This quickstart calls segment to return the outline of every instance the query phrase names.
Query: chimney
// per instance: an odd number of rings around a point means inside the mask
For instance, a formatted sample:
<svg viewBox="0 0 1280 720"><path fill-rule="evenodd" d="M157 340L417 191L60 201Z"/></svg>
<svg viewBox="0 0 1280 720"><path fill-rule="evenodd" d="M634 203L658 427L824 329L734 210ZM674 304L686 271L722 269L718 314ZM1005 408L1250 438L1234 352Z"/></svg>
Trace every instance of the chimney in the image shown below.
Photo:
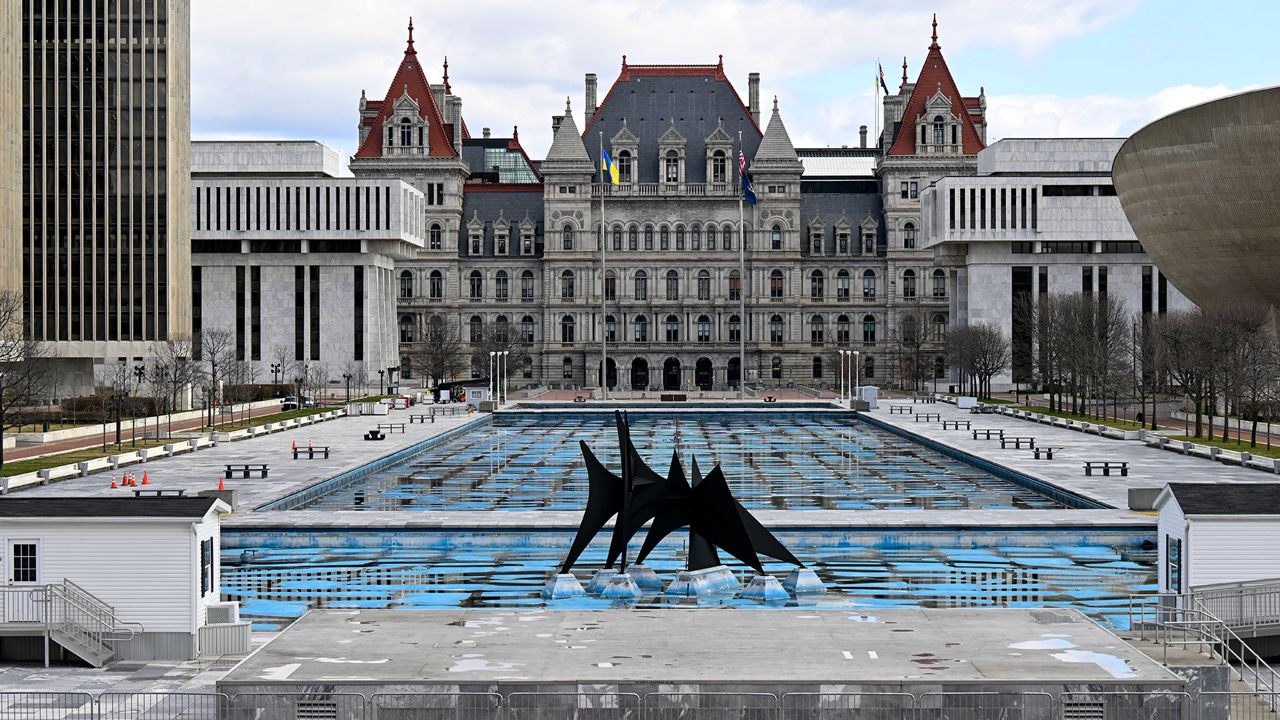
<svg viewBox="0 0 1280 720"><path fill-rule="evenodd" d="M462 102L461 98L455 95L449 95L449 99L452 110L453 138L453 144L455 151L460 158L462 155L463 138L462 131Z"/></svg>
<svg viewBox="0 0 1280 720"><path fill-rule="evenodd" d="M564 115L556 115L552 117L552 131L553 137L558 130L563 120Z"/></svg>
<svg viewBox="0 0 1280 720"><path fill-rule="evenodd" d="M867 141L868 129L866 125L861 125L859 130L860 142L860 148L867 148Z"/></svg>
<svg viewBox="0 0 1280 720"><path fill-rule="evenodd" d="M759 94L760 74L754 72L749 74L748 82L749 92L749 110L757 125L760 123L760 111Z"/></svg>
<svg viewBox="0 0 1280 720"><path fill-rule="evenodd" d="M588 72L585 76L585 101L584 118L589 119L594 116L597 108L597 74Z"/></svg>
<svg viewBox="0 0 1280 720"><path fill-rule="evenodd" d="M485 139L489 139L491 136L491 129L488 127L483 127L482 130L482 137ZM865 130L865 125L864 128Z"/></svg>

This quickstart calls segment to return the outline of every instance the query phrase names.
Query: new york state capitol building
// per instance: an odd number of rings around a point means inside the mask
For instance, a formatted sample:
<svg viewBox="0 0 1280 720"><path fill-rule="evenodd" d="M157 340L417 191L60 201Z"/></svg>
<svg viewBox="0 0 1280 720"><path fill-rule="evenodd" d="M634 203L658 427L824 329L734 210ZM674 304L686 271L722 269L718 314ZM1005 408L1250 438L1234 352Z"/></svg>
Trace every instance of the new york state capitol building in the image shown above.
<svg viewBox="0 0 1280 720"><path fill-rule="evenodd" d="M745 103L719 63L708 65L637 65L626 62L601 99L595 74L587 74L581 123L570 102L552 121L553 143L542 161L529 159L515 130L506 138L469 132L445 62L441 83L430 83L411 38L383 99L359 99L359 148L349 162L353 178L337 178L337 155L315 143L196 143L193 155L193 335L213 325L235 330L238 359L267 363L282 343L292 360L339 368L359 364L367 375L394 366L411 383L425 379L414 361L432 322L458 326L464 345L476 347L494 332L524 342L529 358L510 370L511 383L599 387L602 331L608 337L609 386L623 390L726 390L740 382L739 339L745 333L747 382L836 386L841 349L859 351L860 375L869 383L947 382L944 343L948 325L966 322L970 301L953 290L981 293L990 306L977 315L1016 336L1009 314L1011 292L1080 291L1087 257L1054 256L1052 274L1037 258L1022 260L1002 250L997 270L966 272L967 249L939 222L933 238L925 238L921 204L938 180L976 175L986 144L985 95L962 96L941 52L935 26L933 40L914 83L908 80L906 60L899 91L883 99L883 133L868 144L865 125L857 147L796 149L788 134L777 99L762 111L759 74L749 75ZM1152 273L1116 203L1117 236L1075 250L1093 256L1106 240L1125 253L1105 260L1146 270L1149 294ZM1106 166L1115 150L1078 141L1052 150L1067 166L1033 164L1049 175L1080 175L1072 147ZM1021 204L999 210L1032 217L1014 247L1034 252L1040 178L1024 178ZM739 228L738 149L744 153L759 203L746 206L746 238ZM601 184L599 169L602 143L621 170L619 185ZM1080 183L1111 211L1112 196L1098 181ZM458 377L486 375L488 368L471 366ZM274 301L263 302L262 287L274 287ZM1097 211L1085 211L1089 227L1097 226ZM608 260L601 276L601 242Z"/></svg>

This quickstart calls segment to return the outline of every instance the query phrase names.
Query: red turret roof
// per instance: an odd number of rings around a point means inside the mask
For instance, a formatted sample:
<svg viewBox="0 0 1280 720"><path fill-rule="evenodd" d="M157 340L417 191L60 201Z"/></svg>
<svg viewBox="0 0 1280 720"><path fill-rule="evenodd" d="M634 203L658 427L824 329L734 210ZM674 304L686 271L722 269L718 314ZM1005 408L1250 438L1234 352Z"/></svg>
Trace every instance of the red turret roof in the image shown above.
<svg viewBox="0 0 1280 720"><path fill-rule="evenodd" d="M418 61L413 39L413 26L410 20L408 41L403 58L384 100L367 102L366 107L377 112L376 116L362 120L370 130L365 140L354 156L360 158L382 157L383 125L394 109L395 101L406 93L417 103L422 117L427 121L428 129L429 155L433 157L458 157L453 145L452 126L445 123L442 114L436 104L430 86Z"/></svg>
<svg viewBox="0 0 1280 720"><path fill-rule="evenodd" d="M951 113L960 118L963 153L967 155L976 155L985 146L974 124L974 120L969 108L978 109L979 99L962 97L943 57L937 42L935 17L933 41L905 109L897 136L886 154L893 156L910 156L916 154L916 134L914 130L916 120L922 115L928 102L939 90L951 100Z"/></svg>

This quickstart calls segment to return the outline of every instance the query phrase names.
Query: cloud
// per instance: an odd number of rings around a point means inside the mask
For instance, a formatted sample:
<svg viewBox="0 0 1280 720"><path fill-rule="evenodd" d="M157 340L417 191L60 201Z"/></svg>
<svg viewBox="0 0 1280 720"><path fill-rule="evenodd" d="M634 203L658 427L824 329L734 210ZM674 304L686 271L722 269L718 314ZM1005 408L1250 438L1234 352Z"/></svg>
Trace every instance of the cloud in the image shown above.
<svg viewBox="0 0 1280 720"><path fill-rule="evenodd" d="M550 143L550 118L568 95L581 114L584 72L599 74L602 95L611 84L624 52L632 63L713 63L723 53L728 73L744 96L747 72L761 72L764 96L781 95L788 126L807 144L855 144L858 124L871 124L870 70L878 57L895 67L888 59L909 55L915 71L928 43L932 10L937 9L942 44L949 51L1006 51L1027 59L1066 39L1082 36L1118 20L1132 10L1137 0L940 0L926 11L864 0L710 0L696 4L670 0L651 0L645 3L513 2L424 3L410 0L222 0L192 3L193 129L200 137L239 136L321 139L348 156L356 143L356 106L362 88L373 98L383 97L403 50L408 16L416 18L416 48L432 82L440 79L439 63L449 55L452 83L473 133L488 125L500 136L521 125L521 138L533 156L540 157Z"/></svg>
<svg viewBox="0 0 1280 720"><path fill-rule="evenodd" d="M1126 97L1110 95L1094 95L1072 98L1049 95L1018 95L992 96L988 98L988 137L991 141L1006 137L1120 137L1127 136L1152 121L1180 109L1247 90L1253 87L1232 88L1222 85L1208 86L1178 85L1163 89L1147 97Z"/></svg>

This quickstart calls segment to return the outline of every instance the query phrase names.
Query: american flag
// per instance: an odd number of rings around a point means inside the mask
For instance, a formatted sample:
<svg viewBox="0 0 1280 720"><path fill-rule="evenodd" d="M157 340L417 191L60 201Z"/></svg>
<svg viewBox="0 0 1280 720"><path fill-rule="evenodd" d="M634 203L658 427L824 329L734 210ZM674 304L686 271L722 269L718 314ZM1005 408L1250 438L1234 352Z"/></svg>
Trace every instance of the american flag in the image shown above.
<svg viewBox="0 0 1280 720"><path fill-rule="evenodd" d="M740 178L743 196L747 203L755 206L757 199L751 185L751 179L747 171L747 164L743 150L740 148L738 157L739 163Z"/></svg>
<svg viewBox="0 0 1280 720"><path fill-rule="evenodd" d="M747 166L744 153L740 147L738 159L739 163L740 176L745 178L747 170Z"/></svg>

